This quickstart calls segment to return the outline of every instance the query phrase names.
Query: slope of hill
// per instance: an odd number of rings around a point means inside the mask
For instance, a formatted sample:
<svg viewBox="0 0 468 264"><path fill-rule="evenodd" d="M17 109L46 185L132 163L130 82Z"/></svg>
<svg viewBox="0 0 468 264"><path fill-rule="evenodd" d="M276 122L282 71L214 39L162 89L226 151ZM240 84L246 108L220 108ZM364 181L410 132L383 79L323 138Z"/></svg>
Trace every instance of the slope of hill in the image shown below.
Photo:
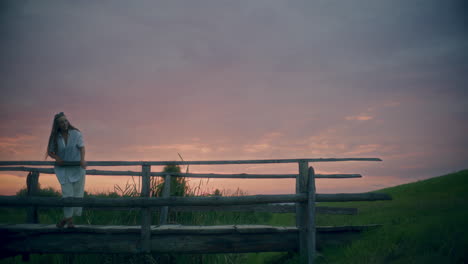
<svg viewBox="0 0 468 264"><path fill-rule="evenodd" d="M392 195L393 201L365 202L330 204L330 206L343 206L356 207L360 210L358 216L318 216L319 225L362 224L378 223L383 224L381 228L367 232L351 243L336 247L328 247L323 249L322 256L318 258L319 263L440 263L468 263L468 170L458 172L438 177L385 189L378 191Z"/></svg>

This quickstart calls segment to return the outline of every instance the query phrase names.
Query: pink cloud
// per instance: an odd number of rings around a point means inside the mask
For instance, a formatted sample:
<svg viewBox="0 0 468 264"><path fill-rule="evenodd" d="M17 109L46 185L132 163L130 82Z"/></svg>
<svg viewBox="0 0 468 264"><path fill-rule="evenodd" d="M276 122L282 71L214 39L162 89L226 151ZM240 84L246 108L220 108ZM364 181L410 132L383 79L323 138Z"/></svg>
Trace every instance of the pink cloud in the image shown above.
<svg viewBox="0 0 468 264"><path fill-rule="evenodd" d="M265 151L271 149L272 146L269 144L251 144L247 145L244 145L243 147L243 151L251 153L256 153Z"/></svg>
<svg viewBox="0 0 468 264"><path fill-rule="evenodd" d="M348 116L344 118L347 120L353 120L362 121L366 121L374 119L374 116L367 114L363 113L355 116Z"/></svg>
<svg viewBox="0 0 468 264"><path fill-rule="evenodd" d="M0 157L2 160L5 159L19 158L21 156L22 160L26 157L32 157L38 150L41 146L38 146L37 137L35 136L21 134L14 137L0 137Z"/></svg>

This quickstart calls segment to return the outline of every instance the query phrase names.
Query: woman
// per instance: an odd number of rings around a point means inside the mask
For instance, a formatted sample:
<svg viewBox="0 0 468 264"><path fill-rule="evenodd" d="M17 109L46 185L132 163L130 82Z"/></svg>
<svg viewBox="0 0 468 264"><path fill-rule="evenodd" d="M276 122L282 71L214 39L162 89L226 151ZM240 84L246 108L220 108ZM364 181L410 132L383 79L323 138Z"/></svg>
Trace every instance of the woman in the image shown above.
<svg viewBox="0 0 468 264"><path fill-rule="evenodd" d="M81 133L78 129L71 125L63 112L62 112L55 115L53 122L52 130L50 135L48 144L47 155L56 160L55 173L61 185L62 193L62 197L77 197L82 198L84 194L85 174L86 163L85 158L85 148ZM82 207L64 207L64 217L60 222L55 225L59 228L63 228L66 224L69 228L74 228L73 221L73 216L81 216L82 212ZM81 166L63 166L65 161L79 161Z"/></svg>

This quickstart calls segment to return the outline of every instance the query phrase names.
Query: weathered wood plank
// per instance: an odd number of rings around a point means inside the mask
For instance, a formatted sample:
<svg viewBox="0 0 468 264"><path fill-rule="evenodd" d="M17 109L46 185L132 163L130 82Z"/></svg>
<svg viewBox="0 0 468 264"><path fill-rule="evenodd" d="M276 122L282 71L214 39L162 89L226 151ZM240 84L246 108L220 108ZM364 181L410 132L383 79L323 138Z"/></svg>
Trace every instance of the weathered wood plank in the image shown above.
<svg viewBox="0 0 468 264"><path fill-rule="evenodd" d="M152 236L150 252L156 253L233 253L283 251L293 251L297 249L297 234L292 233L277 233L243 234L237 233L221 235L217 234L208 234L199 235L195 234L159 235ZM139 234L119 234L105 235L101 234L64 233L60 234L44 234L30 238L18 236L15 237L3 235L2 240L8 243L0 242L0 248L1 252L16 253L99 253L140 253L140 249L137 247L139 240ZM70 244L69 246L62 246Z"/></svg>
<svg viewBox="0 0 468 264"><path fill-rule="evenodd" d="M232 205L220 207L218 206L179 206L171 207L170 211L177 212L204 212L215 211L236 212L257 212L280 213L295 213L296 207L294 204L287 204L289 205L281 204L267 204L265 205Z"/></svg>
<svg viewBox="0 0 468 264"><path fill-rule="evenodd" d="M162 192L162 197L165 198L166 198L170 197L171 179L171 175L170 174L166 174L164 178L164 184ZM169 207L167 206L163 206L162 208L161 206L160 219L160 223L161 225L165 225L167 222Z"/></svg>
<svg viewBox="0 0 468 264"><path fill-rule="evenodd" d="M316 206L315 208L315 212L318 214L334 214L351 215L355 215L358 213L358 209L356 208L335 207L320 206Z"/></svg>
<svg viewBox="0 0 468 264"><path fill-rule="evenodd" d="M353 226L349 225L345 226L317 226L316 228L317 232L324 233L344 232L360 232L369 230L377 228L383 226L380 224L371 224L369 225L365 225Z"/></svg>
<svg viewBox="0 0 468 264"><path fill-rule="evenodd" d="M105 170L101 170L89 169L87 170L86 171L86 175L92 175L113 176L141 176L141 172L133 171L121 171ZM0 171L34 171L45 174L55 174L55 172L53 168L44 168L24 167L0 167ZM155 173L150 173L154 176L156 176L152 174L157 174Z"/></svg>
<svg viewBox="0 0 468 264"><path fill-rule="evenodd" d="M249 179L269 179L292 178L297 178L298 174L248 174L244 173L238 174L231 174L199 173L171 173L171 176L176 177L201 178L226 178ZM141 176L141 172L135 171L124 171L102 170L88 169L86 171L86 175L118 176ZM50 168L44 168L26 167L0 167L0 171L35 171L46 174L55 174L54 169ZM347 178L359 178L363 176L359 174L316 174L316 178L328 178L332 179ZM168 173L162 172L151 172L151 176L164 176Z"/></svg>
<svg viewBox="0 0 468 264"><path fill-rule="evenodd" d="M283 251L298 251L298 236L299 230L295 227L281 227L254 225L229 225L227 226L170 226L152 227L152 231L150 252L169 253L209 253ZM138 246L140 238L140 226L83 226L79 225L74 229L59 229L52 225L26 225L0 225L0 251L6 253L140 253ZM343 227L317 227L318 237L318 243L325 243L330 234L345 234L349 232L356 233L373 227L366 226L347 226ZM332 237L336 240L337 236Z"/></svg>
<svg viewBox="0 0 468 264"><path fill-rule="evenodd" d="M192 206L188 207L180 206L172 207L170 211L179 212L190 212L199 211L203 212L210 211L219 211L242 212L258 212L281 213L296 213L296 206L292 204L288 205L282 204L267 204L265 205L252 205L226 206L222 207L216 206ZM317 214L336 214L353 215L357 214L357 208L340 208L336 207L316 206L315 210Z"/></svg>
<svg viewBox="0 0 468 264"><path fill-rule="evenodd" d="M20 167L0 167L0 171L36 171L41 173L50 174L55 174L54 169L50 168L44 168L26 167L22 166Z"/></svg>
<svg viewBox="0 0 468 264"><path fill-rule="evenodd" d="M171 176L176 177L200 178L226 178L249 179L270 179L291 178L296 178L298 174L248 174L244 173L236 174L226 174L206 173L171 173ZM167 173L163 172L155 172L157 173L152 173L153 176L163 176Z"/></svg>
<svg viewBox="0 0 468 264"><path fill-rule="evenodd" d="M203 226L192 226L175 224L169 225L151 226L151 233L155 235L168 234L219 234L242 233L273 233L298 232L299 228L292 226L280 226L258 225L225 225ZM126 233L139 234L141 230L141 225L78 225L73 229L63 228L61 229L56 227L55 224L0 224L0 232L9 233L41 234L50 233L69 233L110 234L117 233L121 234ZM372 224L370 225L359 225L355 226L351 225L343 226L317 226L316 231L322 233L345 232L360 232L383 226L378 224Z"/></svg>
<svg viewBox="0 0 468 264"><path fill-rule="evenodd" d="M383 193L342 193L340 194L317 194L316 197L316 201L319 202L336 202L357 201L371 201L386 200L390 200L392 199L390 195Z"/></svg>
<svg viewBox="0 0 468 264"><path fill-rule="evenodd" d="M149 253L151 248L151 232L150 228L151 224L151 212L149 208L142 208L141 213L141 251L144 252ZM147 165L142 165L142 182L141 197L149 198L150 196L151 183L150 178L151 166Z"/></svg>
<svg viewBox="0 0 468 264"><path fill-rule="evenodd" d="M128 226L122 225L111 226L107 225L75 225L76 229L61 228L57 228L54 224L8 224L10 225L0 226L0 232L23 233L27 234L36 235L48 233L72 233L77 232L81 233L98 234L128 233L141 234L141 225Z"/></svg>
<svg viewBox="0 0 468 264"><path fill-rule="evenodd" d="M296 213L296 206L293 204L267 204L265 205L226 205L221 207L219 206L174 206L170 208L170 211L175 212L207 212L211 211L230 212L256 212L279 213ZM352 215L356 215L358 212L357 208L345 208L321 206L316 206L316 214L333 214ZM99 207L101 208L89 208L86 210L105 210L118 211L139 210L139 208L125 208L121 207L113 208ZM159 211L159 208L152 208L152 211Z"/></svg>
<svg viewBox="0 0 468 264"><path fill-rule="evenodd" d="M296 203L296 225L299 230L299 245L300 263L307 263L308 257L309 252L307 246L307 224L309 220L307 212L308 207L306 202L307 200L300 203ZM299 161L299 175L296 181L296 194L305 194L308 199L308 189L307 191L308 183L308 161Z"/></svg>
<svg viewBox="0 0 468 264"><path fill-rule="evenodd" d="M227 225L205 226L195 226L173 225L163 225L163 226L152 227L152 234L158 235L163 234L221 234L227 234L240 233L244 234L251 233L281 233L293 231L297 231L295 227L283 227L263 225Z"/></svg>
<svg viewBox="0 0 468 264"><path fill-rule="evenodd" d="M312 165L308 170L308 189L307 212L308 216L307 229L307 243L308 259L307 264L311 264L315 263L316 240L316 236L315 213L316 215L315 208L316 210L315 203L316 188L315 183L315 173Z"/></svg>
<svg viewBox="0 0 468 264"><path fill-rule="evenodd" d="M268 204L264 205L226 205L221 207L219 206L175 206L170 208L170 211L175 212L207 212L211 211L230 212L255 212L278 213L295 213L296 208L294 204ZM316 214L333 214L352 215L356 215L358 211L357 208L345 208L320 206L316 206ZM139 210L139 208L124 208L120 207L116 208L109 208L101 207L99 208L89 208L86 210L105 210L118 211ZM153 208L152 211L158 211L161 209Z"/></svg>
<svg viewBox="0 0 468 264"><path fill-rule="evenodd" d="M141 172L133 171L119 171L105 170L101 170L89 169L91 170L86 170L86 174L89 175L93 175L112 176L141 176ZM151 175L154 173L150 173Z"/></svg>
<svg viewBox="0 0 468 264"><path fill-rule="evenodd" d="M217 196L209 197L180 197L158 198L93 198L89 197L85 198L74 198L70 197L66 198L50 197L29 197L7 196L0 196L0 206L15 207L22 206L65 207L63 206L72 207L76 206L85 207L147 207L170 206L214 206L237 205L262 204L275 203L285 203L302 202L307 199L307 195L303 193L301 194L271 195L261 195L230 197L221 197ZM355 201L366 201L391 200L391 196L383 193L348 193L346 194L316 194L316 202L332 202Z"/></svg>
<svg viewBox="0 0 468 264"><path fill-rule="evenodd" d="M236 232L243 233L241 234L260 233L285 233L289 232L294 231L298 228L294 227L280 227L276 226L260 225L235 225Z"/></svg>
<svg viewBox="0 0 468 264"><path fill-rule="evenodd" d="M37 195L39 191L39 173L37 172L30 172L27 177L27 196L32 197ZM38 208L37 206L32 206L28 208L27 213L27 217L26 222L29 223L39 223Z"/></svg>
<svg viewBox="0 0 468 264"><path fill-rule="evenodd" d="M247 234L234 233L229 235L188 235L166 236L159 236L153 240L153 252L158 252L163 253L167 252L172 253L235 253L258 252L285 251L293 251L297 249L296 243L297 239L297 234L293 233L263 233L257 234L253 233Z"/></svg>
<svg viewBox="0 0 468 264"><path fill-rule="evenodd" d="M174 165L205 165L228 164L254 164L277 163L296 163L301 161L312 162L328 162L351 161L383 161L378 158L309 158L307 159L275 159L253 160L228 160L206 161L91 161L87 162L88 166L132 166L153 165L157 166ZM0 166L30 165L37 165L41 166L50 165L55 165L55 162L51 161L0 161ZM78 162L67 162L66 165L75 166L79 166Z"/></svg>
<svg viewBox="0 0 468 264"><path fill-rule="evenodd" d="M220 174L210 173L206 174L188 173L171 173L172 176L177 177L182 177L205 178L227 178L250 179L269 179L292 178L297 178L298 174L248 174L244 173L238 174ZM363 176L359 174L316 174L314 178L327 178L331 179L348 178L360 178ZM165 172L157 172L152 174L152 176L164 176Z"/></svg>
<svg viewBox="0 0 468 264"><path fill-rule="evenodd" d="M260 195L233 197L183 197L153 198L149 199L145 198L74 198L70 197L66 198L50 197L29 197L7 196L0 196L0 206L15 207L27 206L58 207L72 207L76 206L85 207L145 207L172 206L214 206L237 205L280 203L304 202L307 198L307 194L290 194L288 195ZM316 194L316 202L322 202L364 201L391 200L391 196L382 193L353 193L349 194Z"/></svg>
<svg viewBox="0 0 468 264"><path fill-rule="evenodd" d="M227 197L213 196L215 197L180 197L158 198L135 198L131 197L119 198L96 198L92 197L80 198L75 198L69 197L65 198L51 197L28 197L6 196L0 196L0 206L7 206L11 207L37 205L45 207L49 206L54 207L74 206L87 207L147 207L170 206L214 206L237 205L259 204L278 203L288 203L306 201L306 194L288 194L286 195L257 195L249 196Z"/></svg>
<svg viewBox="0 0 468 264"><path fill-rule="evenodd" d="M315 174L315 178L324 178L333 179L350 178L360 178L363 176L360 174Z"/></svg>

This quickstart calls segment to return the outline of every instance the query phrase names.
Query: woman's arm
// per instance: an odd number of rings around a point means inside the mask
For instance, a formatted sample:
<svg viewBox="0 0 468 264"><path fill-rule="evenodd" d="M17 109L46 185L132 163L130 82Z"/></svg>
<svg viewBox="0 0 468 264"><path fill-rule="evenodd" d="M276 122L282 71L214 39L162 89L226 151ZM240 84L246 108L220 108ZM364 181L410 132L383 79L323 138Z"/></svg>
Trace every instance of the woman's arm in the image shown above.
<svg viewBox="0 0 468 264"><path fill-rule="evenodd" d="M84 169L86 168L85 153L85 148L84 146L80 148L81 158L80 162L80 166Z"/></svg>
<svg viewBox="0 0 468 264"><path fill-rule="evenodd" d="M52 158L56 160L57 165L63 165L63 161L58 155L57 156L55 152L49 152L48 155Z"/></svg>

